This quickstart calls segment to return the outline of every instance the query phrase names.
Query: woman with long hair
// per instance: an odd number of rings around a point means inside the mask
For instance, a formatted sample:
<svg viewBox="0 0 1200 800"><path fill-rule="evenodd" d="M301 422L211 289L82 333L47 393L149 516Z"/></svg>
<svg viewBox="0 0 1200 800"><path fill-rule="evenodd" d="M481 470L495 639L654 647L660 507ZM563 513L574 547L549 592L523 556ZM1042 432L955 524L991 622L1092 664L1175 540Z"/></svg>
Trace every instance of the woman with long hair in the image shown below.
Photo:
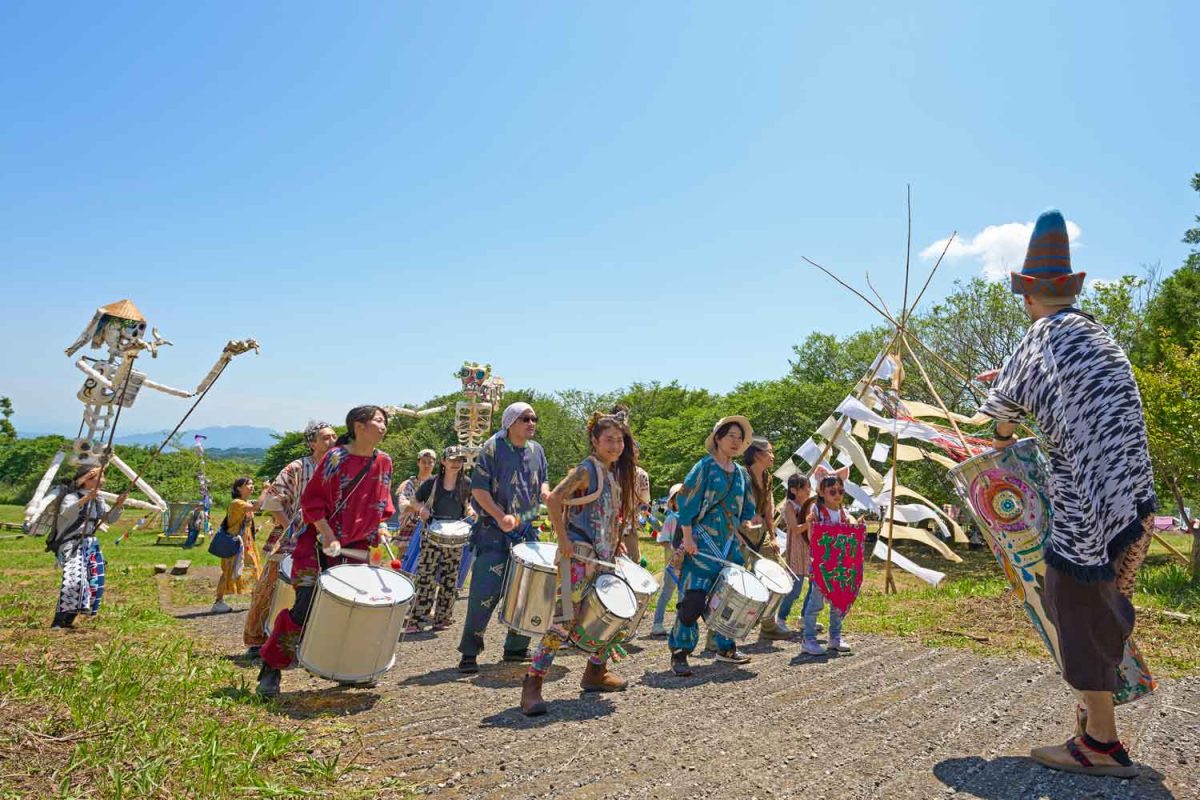
<svg viewBox="0 0 1200 800"><path fill-rule="evenodd" d="M723 566L711 557L742 564L744 560L735 531L744 523L756 519L756 509L750 479L745 469L734 460L745 451L753 435L752 427L744 416L720 418L705 442L708 453L689 472L678 496L680 543L675 559L682 557L679 581L683 594L668 641L671 652L671 667L677 676L691 675L688 658L699 642L697 622L706 611L706 599ZM739 665L751 659L738 650L734 641L718 634L715 638L718 660Z"/></svg>
<svg viewBox="0 0 1200 800"><path fill-rule="evenodd" d="M423 536L416 572L416 597L407 633L418 633L423 625L432 625L432 631L446 630L452 622L453 605L457 595L457 579L463 553L463 546L448 548L440 546ZM470 494L470 480L465 476L466 451L460 445L445 447L438 470L416 490L412 505L416 514L424 521L437 520L455 521L464 519L468 515L467 504ZM429 615L436 596L436 611L431 619Z"/></svg>
<svg viewBox="0 0 1200 800"><path fill-rule="evenodd" d="M394 511L390 487L392 467L391 457L376 448L387 433L388 416L379 406L369 405L353 408L346 416L346 431L321 460L300 499L304 528L297 541L293 556L292 580L296 598L292 608L282 610L275 619L270 635L260 650L263 665L259 675L257 693L270 698L279 694L281 670L293 664L321 570L344 563L361 563L361 560L341 555L343 549L361 551L377 546L387 534L386 521Z"/></svg>
<svg viewBox="0 0 1200 800"><path fill-rule="evenodd" d="M588 432L591 453L550 494L547 503L558 542L558 557L569 569L571 597L559 597L565 613L569 602L577 615L584 592L598 568L579 557L609 562L616 556L625 554L625 547L621 540L623 520L631 519L635 508L636 457L632 436L623 416L596 412L589 421ZM547 709L542 697L543 680L567 634L565 627L556 622L535 649L523 686L520 707L526 716L545 714ZM590 656L580 684L584 691L612 692L626 689L627 682L607 670L607 661L611 655L619 656L624 653L614 639L607 649Z"/></svg>
<svg viewBox="0 0 1200 800"><path fill-rule="evenodd" d="M83 465L76 470L73 476L48 493L33 518L40 524L45 519L49 529L45 545L47 552L53 552L62 571L59 598L51 628L71 628L78 614L93 616L98 613L104 589L105 563L97 534L102 524L112 524L120 519L128 492L119 495L111 510L100 495L104 480L102 468L95 465Z"/></svg>
<svg viewBox="0 0 1200 800"><path fill-rule="evenodd" d="M809 516L815 500L811 495L809 479L804 474L794 473L787 480L787 496L783 506L782 514L787 534L787 545L786 556L788 566L796 578L792 591L781 603L777 615L777 623L781 629L787 630L786 622L796 601L802 592L804 580L808 574L810 566L810 555L808 535L810 529Z"/></svg>
<svg viewBox="0 0 1200 800"><path fill-rule="evenodd" d="M242 542L239 552L233 556L221 559L221 572L212 613L227 613L233 610L223 599L226 594L249 594L261 576L261 567L255 541L256 527L254 516L260 507L262 500L251 502L255 486L253 479L248 476L241 476L234 481L231 490L231 501L223 525L227 531Z"/></svg>
<svg viewBox="0 0 1200 800"><path fill-rule="evenodd" d="M775 537L775 509L772 483L775 458L773 446L765 437L755 436L742 456L743 463L750 477L758 518L762 521L758 526L742 525L738 530L745 547L759 558L763 558L782 564L782 559ZM793 633L785 625L780 626L776 618L772 616L763 618L760 625L762 638L776 640L789 639Z"/></svg>

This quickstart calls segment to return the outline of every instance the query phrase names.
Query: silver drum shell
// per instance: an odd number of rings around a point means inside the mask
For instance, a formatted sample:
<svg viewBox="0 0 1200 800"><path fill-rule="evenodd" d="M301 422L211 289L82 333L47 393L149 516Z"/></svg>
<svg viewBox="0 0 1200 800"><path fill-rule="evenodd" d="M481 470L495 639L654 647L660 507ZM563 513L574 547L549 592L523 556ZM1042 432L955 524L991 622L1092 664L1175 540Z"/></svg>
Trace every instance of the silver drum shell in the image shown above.
<svg viewBox="0 0 1200 800"><path fill-rule="evenodd" d="M747 639L760 620L770 601L770 593L753 574L740 567L726 566L721 571L708 595L705 622L709 629L736 641ZM762 597L758 599L745 595L735 588L733 581L742 579L758 584Z"/></svg>
<svg viewBox="0 0 1200 800"><path fill-rule="evenodd" d="M540 636L546 633L553 623L556 609L558 585L557 556L557 545L552 543L533 542L518 545L512 549L506 573L502 601L498 615L500 622L512 630L527 636Z"/></svg>
<svg viewBox="0 0 1200 800"><path fill-rule="evenodd" d="M568 638L583 652L594 653L600 652L614 639L623 635L632 618L607 607L603 601L601 590L628 592L627 604L630 609L637 609L637 599L631 587L617 575L607 573L597 575L585 591Z"/></svg>

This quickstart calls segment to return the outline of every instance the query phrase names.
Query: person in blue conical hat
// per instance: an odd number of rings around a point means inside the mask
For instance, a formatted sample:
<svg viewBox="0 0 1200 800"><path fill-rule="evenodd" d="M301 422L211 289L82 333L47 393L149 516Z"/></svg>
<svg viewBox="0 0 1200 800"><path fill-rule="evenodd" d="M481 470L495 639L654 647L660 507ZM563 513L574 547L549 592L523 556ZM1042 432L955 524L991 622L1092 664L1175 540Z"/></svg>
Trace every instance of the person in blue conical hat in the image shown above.
<svg viewBox="0 0 1200 800"><path fill-rule="evenodd" d="M1037 422L1051 467L1048 490L1053 522L1045 549L1046 573L1043 597L1048 616L1058 632L1063 679L1082 697L1075 734L1062 745L1034 748L1032 757L1043 765L1062 771L1123 777L1139 774L1117 735L1113 695L1123 684L1118 669L1135 622L1131 598L1136 570L1146 555L1156 498L1141 399L1128 358L1105 328L1075 306L1086 274L1072 271L1067 225L1059 210L1043 212L1035 224L1022 270L1011 274L1012 291L1020 296L1032 324L998 377L980 411L995 420L994 446L1000 450L1015 443L1018 422L1030 417Z"/></svg>

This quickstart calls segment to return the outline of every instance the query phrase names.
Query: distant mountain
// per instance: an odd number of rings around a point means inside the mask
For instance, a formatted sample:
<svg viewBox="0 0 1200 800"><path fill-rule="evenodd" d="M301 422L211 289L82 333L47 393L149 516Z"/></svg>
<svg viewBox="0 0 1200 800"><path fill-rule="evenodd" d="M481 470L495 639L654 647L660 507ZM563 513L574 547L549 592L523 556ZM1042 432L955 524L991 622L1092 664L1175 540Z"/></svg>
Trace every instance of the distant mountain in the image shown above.
<svg viewBox="0 0 1200 800"><path fill-rule="evenodd" d="M198 434L208 437L204 442L205 450L264 450L274 444L276 432L269 428L252 426L214 426L180 432L179 441L185 447L191 447L194 443L194 436ZM170 431L164 431L117 436L114 443L126 445L157 446Z"/></svg>

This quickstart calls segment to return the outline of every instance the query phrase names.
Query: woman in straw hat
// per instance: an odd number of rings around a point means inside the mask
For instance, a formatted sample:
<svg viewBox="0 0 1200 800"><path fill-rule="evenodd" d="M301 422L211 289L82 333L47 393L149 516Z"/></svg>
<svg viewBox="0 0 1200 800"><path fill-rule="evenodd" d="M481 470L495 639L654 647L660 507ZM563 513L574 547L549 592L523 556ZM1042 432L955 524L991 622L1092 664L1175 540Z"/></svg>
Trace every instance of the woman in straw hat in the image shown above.
<svg viewBox="0 0 1200 800"><path fill-rule="evenodd" d="M750 478L743 467L734 460L745 451L754 433L749 422L744 416L731 416L719 419L705 443L709 453L690 470L678 495L679 547L683 554L679 582L684 596L677 608L676 620L668 639L672 669L677 676L691 675L688 658L698 643L697 621L705 612L707 595L722 569L721 563L701 554L741 564L743 560L735 532L741 524L756 519L755 506ZM751 659L738 650L734 641L717 634L717 660L738 664L746 663Z"/></svg>

